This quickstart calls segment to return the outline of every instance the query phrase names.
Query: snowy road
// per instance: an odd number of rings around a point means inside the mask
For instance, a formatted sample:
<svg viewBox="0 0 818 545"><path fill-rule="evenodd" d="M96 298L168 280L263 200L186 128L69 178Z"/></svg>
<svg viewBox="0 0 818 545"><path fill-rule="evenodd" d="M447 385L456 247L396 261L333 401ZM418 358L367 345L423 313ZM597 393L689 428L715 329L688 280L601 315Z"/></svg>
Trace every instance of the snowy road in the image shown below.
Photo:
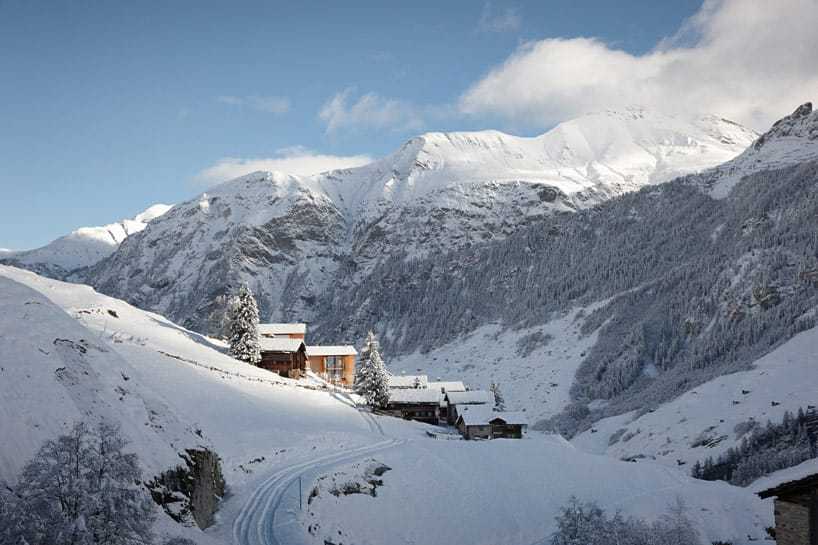
<svg viewBox="0 0 818 545"><path fill-rule="evenodd" d="M300 501L304 500L297 481L301 478L304 485L309 485L315 477L337 465L354 461L362 457L400 445L407 441L401 439L387 438L384 434L384 439L373 444L314 458L282 468L263 481L242 507L233 524L233 538L236 545L296 545L309 543L304 529L299 522ZM372 430L383 435L383 430L372 415L362 412L362 416L367 420Z"/></svg>

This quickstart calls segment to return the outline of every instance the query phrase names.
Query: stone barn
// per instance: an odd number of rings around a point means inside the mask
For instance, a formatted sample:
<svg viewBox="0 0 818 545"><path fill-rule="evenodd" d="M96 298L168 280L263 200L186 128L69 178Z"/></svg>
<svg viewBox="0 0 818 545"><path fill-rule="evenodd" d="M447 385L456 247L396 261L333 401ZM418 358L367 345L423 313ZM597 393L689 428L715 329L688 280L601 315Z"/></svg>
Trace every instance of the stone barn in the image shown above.
<svg viewBox="0 0 818 545"><path fill-rule="evenodd" d="M757 494L762 498L774 497L775 537L777 545L818 545L818 473L800 479L786 482L775 487L764 490Z"/></svg>

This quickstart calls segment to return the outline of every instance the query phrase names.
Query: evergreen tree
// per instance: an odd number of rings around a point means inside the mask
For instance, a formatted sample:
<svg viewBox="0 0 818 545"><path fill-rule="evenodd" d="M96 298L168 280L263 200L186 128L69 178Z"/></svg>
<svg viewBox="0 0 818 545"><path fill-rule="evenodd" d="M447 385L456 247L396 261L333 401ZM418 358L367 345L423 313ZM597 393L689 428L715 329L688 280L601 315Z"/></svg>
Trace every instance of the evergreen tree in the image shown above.
<svg viewBox="0 0 818 545"><path fill-rule="evenodd" d="M246 284L242 284L230 308L230 354L235 358L256 365L261 361L260 346L258 332L259 314L255 298Z"/></svg>
<svg viewBox="0 0 818 545"><path fill-rule="evenodd" d="M80 422L68 434L46 442L31 461L24 467L22 475L0 518L0 542L33 545L149 545L154 542L151 527L155 517L152 502L143 489L137 485L141 478L136 455L122 452L127 443L116 426L103 422L92 430Z"/></svg>
<svg viewBox="0 0 818 545"><path fill-rule="evenodd" d="M498 383L492 382L490 385L490 390L493 394L495 399L494 410L498 412L502 412L505 411L505 405L504 398L501 392L500 387Z"/></svg>
<svg viewBox="0 0 818 545"><path fill-rule="evenodd" d="M366 343L360 354L355 376L354 389L358 394L364 397L368 406L381 408L386 406L389 399L388 376L385 365L379 353L379 344L373 332L369 331Z"/></svg>

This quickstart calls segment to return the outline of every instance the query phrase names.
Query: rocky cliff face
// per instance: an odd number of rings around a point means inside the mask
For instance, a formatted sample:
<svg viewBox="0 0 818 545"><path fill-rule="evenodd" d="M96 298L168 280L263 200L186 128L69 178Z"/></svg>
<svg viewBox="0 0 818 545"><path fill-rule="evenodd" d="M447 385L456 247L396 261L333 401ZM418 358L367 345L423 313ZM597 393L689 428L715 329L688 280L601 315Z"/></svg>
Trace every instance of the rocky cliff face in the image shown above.
<svg viewBox="0 0 818 545"><path fill-rule="evenodd" d="M255 173L227 183L173 209L136 236L129 237L113 255L82 275L82 279L104 292L168 316L188 327L213 333L227 294L240 282L248 282L258 299L263 320L321 321L315 312L319 300L329 287L359 285L383 260L415 258L503 239L543 218L584 209L638 188L717 164L738 154L757 135L725 120L710 117L689 122L636 109L590 115L561 125L546 134L532 138L515 137L495 131L468 133L429 133L407 141L397 152L370 165L303 178L276 173Z"/></svg>

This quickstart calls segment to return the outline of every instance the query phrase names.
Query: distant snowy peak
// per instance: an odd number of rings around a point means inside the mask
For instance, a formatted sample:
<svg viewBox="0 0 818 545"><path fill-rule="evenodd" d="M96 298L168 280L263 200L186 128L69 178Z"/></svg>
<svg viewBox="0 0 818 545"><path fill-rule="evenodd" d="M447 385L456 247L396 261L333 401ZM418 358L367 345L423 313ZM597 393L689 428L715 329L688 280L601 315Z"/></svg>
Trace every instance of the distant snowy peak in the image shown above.
<svg viewBox="0 0 818 545"><path fill-rule="evenodd" d="M325 179L329 193L337 192L347 206L368 206L381 201L401 203L456 186L467 186L489 182L518 182L550 185L567 196L593 190L608 195L634 190L644 185L663 182L680 175L707 169L736 157L758 137L757 133L733 122L714 116L706 116L691 120L652 112L639 108L589 114L563 123L537 137L517 137L493 130L472 132L428 133L412 138L394 153L374 163L353 169L322 174L314 179Z"/></svg>
<svg viewBox="0 0 818 545"><path fill-rule="evenodd" d="M723 198L730 194L731 189L744 177L755 172L780 168L811 160L818 159L818 111L813 111L812 103L808 102L798 107L792 114L776 122L771 129L762 135L740 155L733 160L714 168L712 172L713 183L708 186L710 194L715 198Z"/></svg>
<svg viewBox="0 0 818 545"><path fill-rule="evenodd" d="M51 276L62 277L77 269L95 264L115 251L119 244L129 236L142 231L150 221L166 213L173 205L155 204L132 218L99 227L82 227L39 248L5 255L0 252L0 259L6 258L9 263L22 266Z"/></svg>

